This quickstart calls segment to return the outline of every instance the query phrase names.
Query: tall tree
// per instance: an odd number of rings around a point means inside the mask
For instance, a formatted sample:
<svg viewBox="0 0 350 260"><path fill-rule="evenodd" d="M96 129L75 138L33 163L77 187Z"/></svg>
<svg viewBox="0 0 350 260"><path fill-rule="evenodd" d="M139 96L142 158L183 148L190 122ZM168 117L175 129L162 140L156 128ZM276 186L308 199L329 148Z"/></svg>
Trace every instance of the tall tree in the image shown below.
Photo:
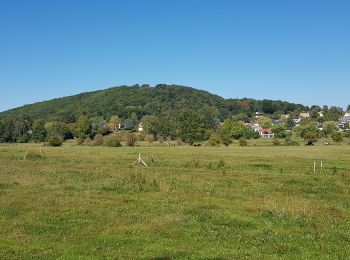
<svg viewBox="0 0 350 260"><path fill-rule="evenodd" d="M182 140L192 145L196 142L198 142L203 141L205 132L204 123L202 119L199 114L191 110L187 110L181 114L179 118L179 135Z"/></svg>
<svg viewBox="0 0 350 260"><path fill-rule="evenodd" d="M78 119L77 126L77 131L78 137L83 138L85 138L91 136L92 132L92 126L90 121L88 117L86 116L82 116Z"/></svg>
<svg viewBox="0 0 350 260"><path fill-rule="evenodd" d="M142 124L145 132L147 134L153 135L154 138L156 138L159 132L159 127L158 125L159 117L154 115L147 115L143 117L141 121Z"/></svg>
<svg viewBox="0 0 350 260"><path fill-rule="evenodd" d="M119 117L115 115L116 116L112 116L109 121L108 123L108 127L109 126L111 131L117 131L119 129L119 125L121 122L120 118Z"/></svg>
<svg viewBox="0 0 350 260"><path fill-rule="evenodd" d="M45 128L45 121L43 120L37 120L33 122L32 131L33 131L32 136L32 140L38 142L44 142L45 138L46 138L47 132Z"/></svg>

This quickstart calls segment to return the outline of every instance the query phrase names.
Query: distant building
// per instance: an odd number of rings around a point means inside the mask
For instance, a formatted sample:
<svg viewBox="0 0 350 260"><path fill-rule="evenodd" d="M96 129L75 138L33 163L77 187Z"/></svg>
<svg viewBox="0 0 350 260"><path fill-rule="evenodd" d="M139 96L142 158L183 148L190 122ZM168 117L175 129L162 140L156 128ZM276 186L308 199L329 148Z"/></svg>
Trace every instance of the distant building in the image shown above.
<svg viewBox="0 0 350 260"><path fill-rule="evenodd" d="M140 123L139 122L138 129L139 132L143 132L144 130L144 128L142 124Z"/></svg>
<svg viewBox="0 0 350 260"><path fill-rule="evenodd" d="M264 116L265 114L261 112L255 112L254 115L255 118L258 119Z"/></svg>
<svg viewBox="0 0 350 260"><path fill-rule="evenodd" d="M347 111L344 115L342 119L342 120L346 122L350 122L350 111Z"/></svg>
<svg viewBox="0 0 350 260"><path fill-rule="evenodd" d="M300 117L298 118L294 118L293 121L295 124L300 124L301 122L301 118Z"/></svg>
<svg viewBox="0 0 350 260"><path fill-rule="evenodd" d="M285 123L283 121L279 120L272 120L272 125L282 125Z"/></svg>
<svg viewBox="0 0 350 260"><path fill-rule="evenodd" d="M250 125L252 129L256 132L260 132L259 131L261 128L259 124L252 124Z"/></svg>
<svg viewBox="0 0 350 260"><path fill-rule="evenodd" d="M273 138L274 136L274 134L270 128L261 128L260 130L259 128L259 133L262 139L263 138Z"/></svg>
<svg viewBox="0 0 350 260"><path fill-rule="evenodd" d="M280 120L286 120L290 118L290 115L288 114L284 114L283 116L282 114Z"/></svg>
<svg viewBox="0 0 350 260"><path fill-rule="evenodd" d="M307 112L302 112L304 113L300 113L299 117L302 118L309 118L310 116L311 115Z"/></svg>

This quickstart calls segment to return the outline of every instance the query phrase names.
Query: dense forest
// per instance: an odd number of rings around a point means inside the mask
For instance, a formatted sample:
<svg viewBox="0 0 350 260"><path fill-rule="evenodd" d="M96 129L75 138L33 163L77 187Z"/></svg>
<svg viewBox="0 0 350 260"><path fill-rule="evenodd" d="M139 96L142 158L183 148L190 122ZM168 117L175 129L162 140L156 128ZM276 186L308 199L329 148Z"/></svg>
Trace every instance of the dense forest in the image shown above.
<svg viewBox="0 0 350 260"><path fill-rule="evenodd" d="M154 87L147 85L121 86L99 91L84 93L23 106L0 113L0 142L26 142L30 141L41 142L45 141L54 145L68 139L78 138L84 141L97 139L97 143L108 142L117 147L121 140L129 140L131 144L135 143L135 138L145 138L149 140L168 139L172 140L179 139L190 144L210 139L218 141L218 137L220 133L220 143L229 144L232 138L258 138L257 133L242 123L254 122L256 113L263 115L269 120L280 119L282 115L289 114L290 118L284 127L290 129L294 126L291 118L298 116L300 112L310 112L311 117L316 118L321 108L316 106L310 108L305 106L281 101L245 99L226 99L202 90L182 86L161 84ZM325 118L330 121L337 120L342 113L341 109L333 107L329 109L325 107L321 110L325 113ZM144 135L129 135L129 133L135 133L140 125L142 125ZM110 135L116 133L120 134L112 140ZM281 137L285 136L284 131L287 129L283 129ZM276 133L282 129L273 129ZM271 122L266 125L271 127ZM120 135L124 130L124 136Z"/></svg>
<svg viewBox="0 0 350 260"><path fill-rule="evenodd" d="M250 116L255 112L262 112L268 114L282 114L297 111L309 111L308 107L302 105L279 101L246 99L225 99L205 91L199 90L193 88L174 85L166 85L162 84L154 87L147 85L121 86L99 91L84 93L72 96L60 98L28 105L0 113L0 119L11 118L11 119L24 118L30 118L31 120L58 121L66 123L73 123L77 121L80 116L86 116L90 118L98 116L108 119L112 116L116 115L122 119L130 118L134 113L139 120L146 115L166 115L173 116L179 114L179 111L186 109L194 110L201 114L207 114L208 110L214 110L220 120L242 113Z"/></svg>

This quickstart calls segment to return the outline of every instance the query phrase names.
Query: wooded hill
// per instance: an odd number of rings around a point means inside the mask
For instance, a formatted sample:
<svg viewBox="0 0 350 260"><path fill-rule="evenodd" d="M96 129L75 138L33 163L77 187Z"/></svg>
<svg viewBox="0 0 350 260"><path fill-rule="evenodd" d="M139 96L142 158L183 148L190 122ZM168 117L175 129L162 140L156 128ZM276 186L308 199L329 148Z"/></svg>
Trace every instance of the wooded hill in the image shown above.
<svg viewBox="0 0 350 260"><path fill-rule="evenodd" d="M97 116L107 119L114 115L116 115L123 119L129 118L133 115L140 119L145 115L164 115L175 116L184 110L194 110L200 114L215 113L220 120L242 113L248 116L252 116L254 112L262 112L268 114L283 114L293 112L308 111L309 107L304 106L300 104L295 104L281 101L263 100L256 100L247 98L241 99L225 99L221 97L202 90L182 86L161 84L154 87L148 85L120 86L98 91L84 93L32 104L13 109L0 113L0 119L10 119L14 120L21 118L30 118L31 120L58 121L68 123L76 122L79 117L84 115L90 118Z"/></svg>

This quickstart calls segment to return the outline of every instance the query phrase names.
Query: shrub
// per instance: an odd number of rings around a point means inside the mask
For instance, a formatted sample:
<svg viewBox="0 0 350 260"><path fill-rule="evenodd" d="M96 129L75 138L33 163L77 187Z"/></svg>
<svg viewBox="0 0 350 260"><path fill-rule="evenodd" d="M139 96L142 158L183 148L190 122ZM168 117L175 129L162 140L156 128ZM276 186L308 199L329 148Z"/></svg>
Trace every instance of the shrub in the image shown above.
<svg viewBox="0 0 350 260"><path fill-rule="evenodd" d="M339 143L343 141L343 137L341 133L337 132L333 132L331 136L333 140L337 143Z"/></svg>
<svg viewBox="0 0 350 260"><path fill-rule="evenodd" d="M84 141L82 138L76 138L76 144L78 145L82 145Z"/></svg>
<svg viewBox="0 0 350 260"><path fill-rule="evenodd" d="M105 136L103 139L103 145L109 147L119 147L121 146L121 142L119 136L118 136L115 134L110 134L112 135Z"/></svg>
<svg viewBox="0 0 350 260"><path fill-rule="evenodd" d="M181 138L177 138L176 141L177 146L182 146L183 144L183 142Z"/></svg>
<svg viewBox="0 0 350 260"><path fill-rule="evenodd" d="M84 140L84 145L90 146L94 145L94 144L93 140L89 137L86 137Z"/></svg>
<svg viewBox="0 0 350 260"><path fill-rule="evenodd" d="M62 136L58 135L50 135L48 138L48 145L52 146L57 147L62 145L64 140Z"/></svg>
<svg viewBox="0 0 350 260"><path fill-rule="evenodd" d="M154 140L155 142L155 139L153 135L150 134L145 136L145 141L147 141L151 144Z"/></svg>
<svg viewBox="0 0 350 260"><path fill-rule="evenodd" d="M104 139L102 134L99 134L95 135L93 143L93 145L99 146L103 144Z"/></svg>
<svg viewBox="0 0 350 260"><path fill-rule="evenodd" d="M242 137L239 139L239 146L247 146L248 144L247 139Z"/></svg>
<svg viewBox="0 0 350 260"><path fill-rule="evenodd" d="M127 146L133 147L136 146L136 137L135 133L128 133L126 143L127 141Z"/></svg>
<svg viewBox="0 0 350 260"><path fill-rule="evenodd" d="M220 135L217 133L212 133L210 136L209 141L208 141L211 146L216 146L220 145L221 141Z"/></svg>
<svg viewBox="0 0 350 260"><path fill-rule="evenodd" d="M287 146L298 146L300 145L299 142L296 141L291 139L292 138L287 137L286 139L285 137L285 141L284 145Z"/></svg>

